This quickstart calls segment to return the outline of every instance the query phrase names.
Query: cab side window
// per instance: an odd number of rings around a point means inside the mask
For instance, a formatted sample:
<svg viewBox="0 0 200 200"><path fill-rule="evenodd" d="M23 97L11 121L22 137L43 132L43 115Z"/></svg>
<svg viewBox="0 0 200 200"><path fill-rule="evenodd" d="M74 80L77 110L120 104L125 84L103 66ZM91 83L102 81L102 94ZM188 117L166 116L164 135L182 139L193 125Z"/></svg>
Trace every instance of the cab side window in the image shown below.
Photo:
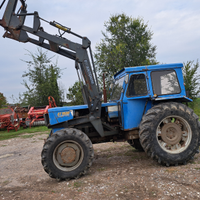
<svg viewBox="0 0 200 200"><path fill-rule="evenodd" d="M135 74L130 77L130 79L126 95L127 97L138 96L142 96L147 95L147 90L146 79L144 74Z"/></svg>
<svg viewBox="0 0 200 200"><path fill-rule="evenodd" d="M181 92L178 80L176 74L177 73L173 70L168 70L166 71L160 71L152 72L151 74L153 86L153 90L154 94L161 95L173 94L177 94Z"/></svg>

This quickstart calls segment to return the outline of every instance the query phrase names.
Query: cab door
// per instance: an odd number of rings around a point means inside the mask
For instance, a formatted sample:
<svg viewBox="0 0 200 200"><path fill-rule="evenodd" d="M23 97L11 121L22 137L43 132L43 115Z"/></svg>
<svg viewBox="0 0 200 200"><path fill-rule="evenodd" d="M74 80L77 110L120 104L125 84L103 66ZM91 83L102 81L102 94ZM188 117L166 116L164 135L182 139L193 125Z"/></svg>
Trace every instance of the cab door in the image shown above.
<svg viewBox="0 0 200 200"><path fill-rule="evenodd" d="M150 95L147 72L143 72L139 73L131 73L129 76L129 80L124 91L123 98L121 102L121 108L122 120L122 124L123 130L130 130L136 128L138 128L142 118L143 114L150 108L151 108L151 101L149 101Z"/></svg>

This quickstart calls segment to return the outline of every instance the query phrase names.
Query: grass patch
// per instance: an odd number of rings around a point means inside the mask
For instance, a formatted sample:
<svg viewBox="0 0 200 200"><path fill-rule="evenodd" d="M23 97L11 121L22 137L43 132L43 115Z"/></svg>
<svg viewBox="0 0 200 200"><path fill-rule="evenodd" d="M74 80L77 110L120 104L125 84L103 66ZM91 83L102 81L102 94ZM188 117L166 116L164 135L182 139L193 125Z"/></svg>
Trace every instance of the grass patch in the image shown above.
<svg viewBox="0 0 200 200"><path fill-rule="evenodd" d="M137 150L132 148L132 149L129 150L124 153L125 156L135 156L134 153L139 151L137 151Z"/></svg>
<svg viewBox="0 0 200 200"><path fill-rule="evenodd" d="M101 168L99 168L98 171L104 171L106 169L103 167Z"/></svg>
<svg viewBox="0 0 200 200"><path fill-rule="evenodd" d="M10 182L11 181L7 180L3 182L2 185L3 186L5 186L9 184Z"/></svg>
<svg viewBox="0 0 200 200"><path fill-rule="evenodd" d="M84 184L82 182L78 181L76 182L74 182L74 188L78 188L82 186Z"/></svg>
<svg viewBox="0 0 200 200"><path fill-rule="evenodd" d="M1 130L0 133L0 140L5 140L13 138L18 137L23 134L28 133L34 133L38 132L47 133L49 132L49 129L45 126L40 126L36 127L33 127L25 129L23 129L23 127L19 128L21 129L17 131L13 130L10 130L8 133L7 130ZM34 136L34 134L29 135L21 136L24 138L30 138Z"/></svg>
<svg viewBox="0 0 200 200"><path fill-rule="evenodd" d="M198 98L193 101L194 102L189 103L189 107L193 109L195 114L197 114L199 117L200 119L200 98Z"/></svg>
<svg viewBox="0 0 200 200"><path fill-rule="evenodd" d="M198 164L196 163L197 159L197 157L194 157L193 159L188 162L192 164ZM196 161L195 161L195 160L196 160Z"/></svg>
<svg viewBox="0 0 200 200"><path fill-rule="evenodd" d="M115 156L112 154L108 155L105 157L109 158Z"/></svg>
<svg viewBox="0 0 200 200"><path fill-rule="evenodd" d="M188 162L191 164L198 164L193 160Z"/></svg>
<svg viewBox="0 0 200 200"><path fill-rule="evenodd" d="M32 134L28 135L21 135L20 137L24 139L28 138L32 138L34 135L35 134Z"/></svg>

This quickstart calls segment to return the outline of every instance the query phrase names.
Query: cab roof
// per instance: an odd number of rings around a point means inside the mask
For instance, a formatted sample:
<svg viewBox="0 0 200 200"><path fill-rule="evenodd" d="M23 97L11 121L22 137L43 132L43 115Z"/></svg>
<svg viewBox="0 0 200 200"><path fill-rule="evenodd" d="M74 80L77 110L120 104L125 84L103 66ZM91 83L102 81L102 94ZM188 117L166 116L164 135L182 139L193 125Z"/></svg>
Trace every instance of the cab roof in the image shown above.
<svg viewBox="0 0 200 200"><path fill-rule="evenodd" d="M149 71L164 70L172 69L177 68L182 68L183 66L183 64L181 63L176 63L172 64L168 64L152 65L144 66L128 67L124 68L115 74L114 77L115 78L119 75L126 73L136 72Z"/></svg>

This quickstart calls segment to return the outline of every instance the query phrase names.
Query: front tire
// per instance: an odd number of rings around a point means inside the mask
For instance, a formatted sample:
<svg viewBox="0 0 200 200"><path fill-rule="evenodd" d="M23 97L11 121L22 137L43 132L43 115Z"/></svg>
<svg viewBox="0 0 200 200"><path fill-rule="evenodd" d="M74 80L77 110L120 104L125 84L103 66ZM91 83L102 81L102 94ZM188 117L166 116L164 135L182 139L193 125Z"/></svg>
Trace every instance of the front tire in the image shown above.
<svg viewBox="0 0 200 200"><path fill-rule="evenodd" d="M77 178L86 173L89 168L92 164L93 159L94 155L93 147L91 142L87 135L79 130L70 128L65 128L53 134L46 141L43 148L41 155L42 159L42 163L44 170L48 173L50 177L60 180L66 179Z"/></svg>
<svg viewBox="0 0 200 200"><path fill-rule="evenodd" d="M172 165L185 164L194 157L195 154L198 153L199 143L198 117L193 111L193 110L182 104L173 102L171 103L165 103L157 105L152 108L143 116L142 121L140 125L140 129L139 133L140 139L141 144L147 154L153 158L155 158L159 163L163 163L167 166Z"/></svg>

